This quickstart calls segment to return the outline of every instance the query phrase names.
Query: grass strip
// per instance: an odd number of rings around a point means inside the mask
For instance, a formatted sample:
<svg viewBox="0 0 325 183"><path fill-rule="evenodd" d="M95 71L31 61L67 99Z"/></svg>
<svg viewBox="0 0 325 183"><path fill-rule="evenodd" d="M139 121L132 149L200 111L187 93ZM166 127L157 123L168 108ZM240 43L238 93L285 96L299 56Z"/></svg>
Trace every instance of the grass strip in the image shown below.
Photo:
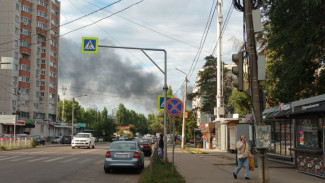
<svg viewBox="0 0 325 183"><path fill-rule="evenodd" d="M172 169L172 164L170 163L166 164L162 164L159 160L153 164L152 177L150 177L150 169L149 167L144 170L141 175L141 177L139 183L184 183L186 182L184 178L178 173L175 167L174 168L174 173L173 177L171 173Z"/></svg>
<svg viewBox="0 0 325 183"><path fill-rule="evenodd" d="M199 149L193 148L186 148L185 151L192 154L209 154L206 152L204 152Z"/></svg>

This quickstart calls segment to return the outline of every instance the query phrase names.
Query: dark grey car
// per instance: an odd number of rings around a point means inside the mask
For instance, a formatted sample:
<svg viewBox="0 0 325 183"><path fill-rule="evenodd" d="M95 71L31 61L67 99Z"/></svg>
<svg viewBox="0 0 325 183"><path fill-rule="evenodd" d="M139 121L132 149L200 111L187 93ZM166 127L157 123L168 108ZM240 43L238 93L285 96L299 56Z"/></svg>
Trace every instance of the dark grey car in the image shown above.
<svg viewBox="0 0 325 183"><path fill-rule="evenodd" d="M144 154L141 150L139 143L135 141L116 141L111 144L111 145L107 150L105 157L104 169L105 173L110 173L111 170L115 168L133 168L139 171L140 172L144 167Z"/></svg>

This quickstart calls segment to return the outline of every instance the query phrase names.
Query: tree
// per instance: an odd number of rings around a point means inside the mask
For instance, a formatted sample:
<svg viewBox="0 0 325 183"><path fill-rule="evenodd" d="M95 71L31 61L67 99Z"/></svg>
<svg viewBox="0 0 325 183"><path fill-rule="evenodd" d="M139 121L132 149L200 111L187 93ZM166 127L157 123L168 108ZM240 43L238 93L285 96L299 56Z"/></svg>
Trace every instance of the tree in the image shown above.
<svg viewBox="0 0 325 183"><path fill-rule="evenodd" d="M230 95L229 100L228 107L234 107L234 112L239 114L240 117L245 117L245 115L250 113L250 109L251 105L250 103L250 99L247 95L246 93L238 91L235 87L235 89L233 89L231 96Z"/></svg>
<svg viewBox="0 0 325 183"><path fill-rule="evenodd" d="M313 0L306 0L302 1L288 0L279 1L275 0L268 0L264 2L263 14L266 19L264 23L264 31L259 37L259 44L262 52L267 55L267 74L266 80L263 86L267 96L267 102L271 105L277 105L279 101L284 103L325 93L324 82L324 72L319 72L325 51L325 13L325 1Z"/></svg>

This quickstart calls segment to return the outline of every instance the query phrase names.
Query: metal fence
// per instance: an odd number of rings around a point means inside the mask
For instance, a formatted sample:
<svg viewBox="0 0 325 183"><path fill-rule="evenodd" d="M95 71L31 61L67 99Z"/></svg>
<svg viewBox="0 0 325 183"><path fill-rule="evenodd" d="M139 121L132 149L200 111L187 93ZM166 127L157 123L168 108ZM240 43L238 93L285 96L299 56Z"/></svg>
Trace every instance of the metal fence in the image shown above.
<svg viewBox="0 0 325 183"><path fill-rule="evenodd" d="M7 148L11 149L9 148L22 147L31 147L32 143L32 139L28 138L1 138L0 142L0 146L3 147Z"/></svg>

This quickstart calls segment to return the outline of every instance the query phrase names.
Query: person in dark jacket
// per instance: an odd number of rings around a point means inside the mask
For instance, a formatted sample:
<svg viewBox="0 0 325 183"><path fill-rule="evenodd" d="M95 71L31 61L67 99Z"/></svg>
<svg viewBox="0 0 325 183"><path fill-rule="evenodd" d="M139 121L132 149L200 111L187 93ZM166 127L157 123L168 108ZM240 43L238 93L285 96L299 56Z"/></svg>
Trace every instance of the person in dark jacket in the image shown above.
<svg viewBox="0 0 325 183"><path fill-rule="evenodd" d="M160 134L160 137L158 147L159 147L158 152L158 156L162 158L163 156L164 143L163 138L163 134Z"/></svg>

